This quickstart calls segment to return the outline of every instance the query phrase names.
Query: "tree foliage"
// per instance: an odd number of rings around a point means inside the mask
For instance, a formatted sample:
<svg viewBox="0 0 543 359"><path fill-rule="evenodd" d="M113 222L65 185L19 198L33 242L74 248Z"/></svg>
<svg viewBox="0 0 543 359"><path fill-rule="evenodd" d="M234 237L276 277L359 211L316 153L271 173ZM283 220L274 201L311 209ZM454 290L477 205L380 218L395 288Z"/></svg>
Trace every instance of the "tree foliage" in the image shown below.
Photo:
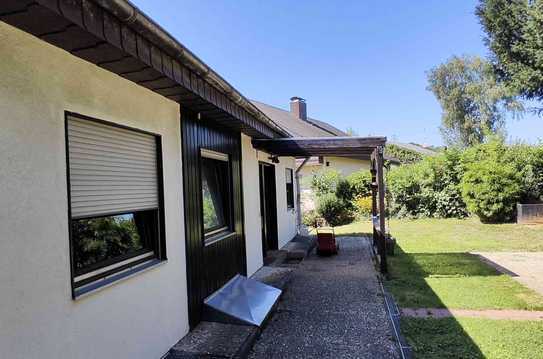
<svg viewBox="0 0 543 359"><path fill-rule="evenodd" d="M466 147L481 143L490 135L504 133L505 114L509 111L518 112L523 110L522 106L505 86L498 83L491 64L478 57L454 56L445 63L431 70L428 74L428 89L434 93L442 108L442 120L441 131L445 141L448 145Z"/></svg>
<svg viewBox="0 0 543 359"><path fill-rule="evenodd" d="M393 144L387 144L385 148L385 155L393 158L399 160L401 164L408 164L417 162L423 159L423 155L417 152L406 149Z"/></svg>
<svg viewBox="0 0 543 359"><path fill-rule="evenodd" d="M391 197L390 210L393 215L400 217L463 217L470 213L477 216L484 222L507 222L514 218L516 203L535 203L543 201L543 146L532 146L524 144L506 145L500 137L492 137L485 143L463 150L451 147L436 157L428 157L417 163L392 169L388 174L388 189Z"/></svg>
<svg viewBox="0 0 543 359"><path fill-rule="evenodd" d="M481 0L476 11L486 35L486 42L493 54L492 61L498 78L512 90L529 99L543 100L543 0Z"/></svg>

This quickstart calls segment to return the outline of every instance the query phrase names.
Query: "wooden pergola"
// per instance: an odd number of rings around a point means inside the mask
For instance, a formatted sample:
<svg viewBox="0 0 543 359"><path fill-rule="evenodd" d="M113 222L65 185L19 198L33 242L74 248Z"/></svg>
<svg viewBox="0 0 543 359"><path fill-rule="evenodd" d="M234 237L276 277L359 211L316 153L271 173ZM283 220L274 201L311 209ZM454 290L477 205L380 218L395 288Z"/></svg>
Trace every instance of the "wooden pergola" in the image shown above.
<svg viewBox="0 0 543 359"><path fill-rule="evenodd" d="M386 245L384 164L384 147L386 143L386 137L318 137L316 138L286 138L264 139L253 139L252 143L254 148L278 157L285 156L300 158L307 158L315 156L326 156L351 157L370 160L371 164L370 171L372 175L372 210L373 244L376 251L381 273L387 274Z"/></svg>

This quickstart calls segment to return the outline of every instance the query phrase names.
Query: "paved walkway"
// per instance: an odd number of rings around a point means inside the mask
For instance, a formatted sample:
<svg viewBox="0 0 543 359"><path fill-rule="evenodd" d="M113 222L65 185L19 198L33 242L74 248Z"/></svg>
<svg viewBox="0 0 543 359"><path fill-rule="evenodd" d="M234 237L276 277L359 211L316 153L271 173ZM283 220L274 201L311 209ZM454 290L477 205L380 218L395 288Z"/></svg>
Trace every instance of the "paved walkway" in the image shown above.
<svg viewBox="0 0 543 359"><path fill-rule="evenodd" d="M458 317L465 317L491 319L516 320L536 320L538 321L543 320L543 311L510 310L478 310L456 309L430 308L401 308L401 315L403 316L421 318L435 318Z"/></svg>
<svg viewBox="0 0 543 359"><path fill-rule="evenodd" d="M338 255L329 257L317 257L313 251L294 272L276 312L272 317L253 348L249 358L399 358L400 354L394 335L371 257L369 239L356 237L344 237L339 239L340 250Z"/></svg>
<svg viewBox="0 0 543 359"><path fill-rule="evenodd" d="M481 259L501 272L512 276L512 278L529 288L543 295L543 252L477 252L473 254L479 255Z"/></svg>

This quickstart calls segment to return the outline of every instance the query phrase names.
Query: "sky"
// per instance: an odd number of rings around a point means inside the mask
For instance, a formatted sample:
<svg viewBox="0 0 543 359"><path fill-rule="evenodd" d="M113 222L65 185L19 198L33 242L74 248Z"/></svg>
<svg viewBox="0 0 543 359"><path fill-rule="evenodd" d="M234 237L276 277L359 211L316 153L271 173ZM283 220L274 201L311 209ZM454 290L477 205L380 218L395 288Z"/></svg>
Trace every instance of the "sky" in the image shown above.
<svg viewBox="0 0 543 359"><path fill-rule="evenodd" d="M330 123L343 130L351 127L360 135L383 135L395 141L437 145L443 144L439 131L441 108L432 93L427 90L427 71L445 61L453 55L470 55L489 56L483 41L483 33L474 12L477 0L388 0L346 0L340 1L318 0L169 0L132 0L136 5L163 27L248 98L286 109L292 96L300 96L307 100L308 115ZM543 118L526 115L521 120L508 119L507 129L510 140L521 140L534 143L543 138Z"/></svg>

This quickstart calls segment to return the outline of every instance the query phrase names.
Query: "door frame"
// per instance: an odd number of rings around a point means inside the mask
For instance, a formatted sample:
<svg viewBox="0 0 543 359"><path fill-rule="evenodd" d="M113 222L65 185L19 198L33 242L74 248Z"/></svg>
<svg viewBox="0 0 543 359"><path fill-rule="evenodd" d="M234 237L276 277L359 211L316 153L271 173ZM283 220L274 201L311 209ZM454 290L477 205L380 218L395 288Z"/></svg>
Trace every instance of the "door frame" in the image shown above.
<svg viewBox="0 0 543 359"><path fill-rule="evenodd" d="M261 237L263 258L265 258L268 250L278 250L278 225L277 204L276 181L276 168L274 165L267 162L259 161L259 191L261 218ZM271 181L266 181L267 177L271 177ZM270 227L270 222L273 223ZM269 203L272 207L268 206ZM267 217L271 215L271 218Z"/></svg>

